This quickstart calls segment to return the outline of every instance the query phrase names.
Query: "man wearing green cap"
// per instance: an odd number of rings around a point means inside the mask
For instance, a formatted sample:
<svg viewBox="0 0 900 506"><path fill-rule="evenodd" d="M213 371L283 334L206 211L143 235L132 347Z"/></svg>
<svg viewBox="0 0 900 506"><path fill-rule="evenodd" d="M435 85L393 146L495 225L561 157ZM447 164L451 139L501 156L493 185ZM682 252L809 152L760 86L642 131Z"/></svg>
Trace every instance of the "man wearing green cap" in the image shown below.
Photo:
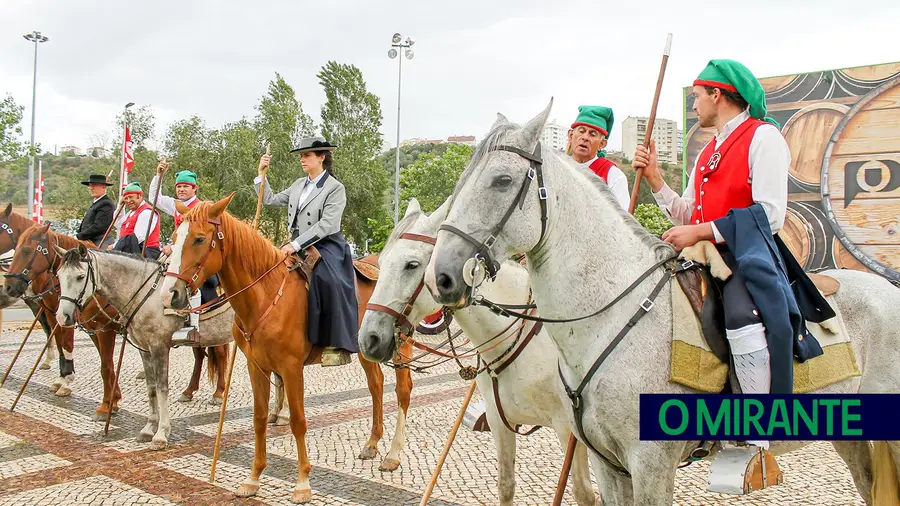
<svg viewBox="0 0 900 506"><path fill-rule="evenodd" d="M713 241L734 274L721 285L726 332L738 381L743 392L753 394L792 393L792 362L791 341L797 342L797 334L787 319L792 298L788 294L779 308L757 291L767 281L773 289L768 296L775 298L782 282L776 275L777 263L772 263L771 278L761 278L759 263L771 260L767 244L783 226L787 206L788 174L791 158L789 148L775 121L766 117L765 93L759 82L745 66L732 60L712 60L693 83L693 108L701 128L715 127L717 135L705 147L697 158L684 194L680 196L667 186L658 169L655 143L651 141L649 150L639 145L635 153L633 167L641 168L658 204L676 226L664 233L662 238L679 250L703 240ZM745 229L748 233L735 240L735 220L740 216L753 216L761 222ZM756 269L743 269L748 250L752 250L757 262ZM796 345L793 352L802 357L804 352L815 356L815 347L798 353ZM762 448L768 448L768 441L747 441ZM748 290L747 279L753 279L753 292ZM776 323L788 322L787 331ZM800 346L808 346L801 334Z"/></svg>
<svg viewBox="0 0 900 506"><path fill-rule="evenodd" d="M197 198L198 184L197 176L193 171L185 170L175 173L175 192L177 199L191 209L201 201ZM218 277L214 275L204 281L200 288L199 293L192 295L190 302L192 307L197 307L202 304L214 300L218 295L215 288L219 285ZM157 199L157 208L174 218L176 230L181 223L182 219L175 206L175 198L165 195L160 190ZM197 337L194 332L199 333L200 318L198 313L191 312L189 316L189 324L175 333L172 338L179 339L191 336ZM160 161L157 167L157 173L151 182L150 193L156 195L157 189L169 166L167 161ZM167 244L162 247L162 252L168 256L172 253L171 246Z"/></svg>
<svg viewBox="0 0 900 506"><path fill-rule="evenodd" d="M610 160L606 158L603 149L607 145L608 139L614 123L614 115L611 108L600 106L584 106L579 106L579 114L568 132L568 141L569 147L566 152L578 163L586 166L607 184L621 207L627 210L630 202L630 195L627 179L623 172Z"/></svg>
<svg viewBox="0 0 900 506"><path fill-rule="evenodd" d="M119 238L115 245L111 245L108 249L140 255L145 248L146 258L157 259L160 254L160 225L158 213L154 213L151 206L144 199L144 194L139 182L131 182L123 190L123 203L130 211L116 219L116 225L119 230ZM142 247L146 240L146 248ZM151 227L148 235L148 226Z"/></svg>

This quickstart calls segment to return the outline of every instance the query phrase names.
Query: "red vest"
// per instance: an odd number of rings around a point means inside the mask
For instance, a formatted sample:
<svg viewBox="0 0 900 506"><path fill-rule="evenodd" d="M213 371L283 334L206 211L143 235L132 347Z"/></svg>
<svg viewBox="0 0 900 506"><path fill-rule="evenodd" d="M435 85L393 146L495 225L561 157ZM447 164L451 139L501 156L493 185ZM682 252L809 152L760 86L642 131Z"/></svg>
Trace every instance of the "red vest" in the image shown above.
<svg viewBox="0 0 900 506"><path fill-rule="evenodd" d="M698 163L694 175L694 207L690 221L691 225L710 222L726 216L731 209L739 209L753 206L752 187L750 182L749 149L756 129L766 123L754 118L750 118L739 125L722 144L718 150L715 149L716 139L711 140L697 158Z"/></svg>
<svg viewBox="0 0 900 506"><path fill-rule="evenodd" d="M152 207L144 201L138 209L126 218L122 226L121 233L122 237L134 234L138 216L146 210L152 210ZM156 223L150 233L146 246L149 248L154 247L159 249L160 243L160 225L158 212L156 214Z"/></svg>
<svg viewBox="0 0 900 506"><path fill-rule="evenodd" d="M177 229L181 223L182 219L180 214L176 209L174 217L175 228ZM201 201L197 198L196 198L186 205L188 208L192 208Z"/></svg>
<svg viewBox="0 0 900 506"><path fill-rule="evenodd" d="M610 168L615 165L615 163L605 158L599 157L595 160L589 166L589 168L604 181L608 183L607 178Z"/></svg>

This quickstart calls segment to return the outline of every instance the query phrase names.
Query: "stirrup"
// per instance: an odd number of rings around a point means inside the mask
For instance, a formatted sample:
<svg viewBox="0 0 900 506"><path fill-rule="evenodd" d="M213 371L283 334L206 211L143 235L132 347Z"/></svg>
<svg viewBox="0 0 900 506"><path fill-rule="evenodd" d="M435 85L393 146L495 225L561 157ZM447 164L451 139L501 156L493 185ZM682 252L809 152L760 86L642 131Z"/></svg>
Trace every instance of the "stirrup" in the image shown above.
<svg viewBox="0 0 900 506"><path fill-rule="evenodd" d="M768 450L743 442L737 446L724 448L717 453L710 465L708 479L708 491L736 495L746 495L773 485L779 485L783 483L783 475L773 454Z"/></svg>
<svg viewBox="0 0 900 506"><path fill-rule="evenodd" d="M192 326L186 326L173 333L172 338L172 346L189 345L200 341L200 337L198 330Z"/></svg>
<svg viewBox="0 0 900 506"><path fill-rule="evenodd" d="M325 367L346 365L351 363L351 356L349 351L330 347L326 347L323 351L321 365Z"/></svg>

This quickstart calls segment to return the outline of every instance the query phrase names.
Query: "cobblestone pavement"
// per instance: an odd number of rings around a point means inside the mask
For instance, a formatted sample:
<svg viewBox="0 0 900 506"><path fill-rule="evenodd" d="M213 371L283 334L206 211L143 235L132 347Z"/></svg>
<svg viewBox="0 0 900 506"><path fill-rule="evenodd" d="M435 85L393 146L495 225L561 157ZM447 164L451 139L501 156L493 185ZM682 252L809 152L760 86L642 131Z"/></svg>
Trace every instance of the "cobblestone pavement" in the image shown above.
<svg viewBox="0 0 900 506"><path fill-rule="evenodd" d="M102 396L98 354L85 334L77 333L75 351L76 376L70 397L57 397L49 389L57 371L37 370L14 413L7 411L43 344L33 335L0 394L0 506L31 504L287 504L297 475L295 443L287 427L268 427L268 463L257 498L236 500L231 491L248 476L253 453L252 394L242 353L236 361L215 484L208 482L220 407L207 403L215 388L207 382L205 371L200 389L189 403L171 402L172 431L167 449L154 452L135 439L149 412L144 382L135 378L141 367L137 350L127 348L120 385L123 393L119 414L114 415L108 436L103 435L103 423L91 419ZM375 460L357 460L371 423L370 400L363 372L355 358L352 365L329 368L314 366L306 369L306 414L310 425L307 436L314 504L418 505L468 386L457 374L454 363L441 365L428 374L414 374L413 396L407 426L407 442L397 472L378 471L380 460L387 452L395 425L395 402L392 369L385 368L385 434ZM787 504L796 505L863 505L844 464L827 443L819 443L778 459L787 483L743 498L705 492L707 464L697 463L678 472L675 505ZM496 465L492 438L488 432L473 432L461 427L429 504L450 505L497 504ZM551 504L563 456L556 434L546 429L517 440L516 504L541 505ZM170 370L170 399L176 399L188 382L194 359L190 349L172 350ZM25 332L24 325L8 322L0 339L0 371L5 371ZM564 504L575 504L568 489ZM472 402L481 400L477 391Z"/></svg>

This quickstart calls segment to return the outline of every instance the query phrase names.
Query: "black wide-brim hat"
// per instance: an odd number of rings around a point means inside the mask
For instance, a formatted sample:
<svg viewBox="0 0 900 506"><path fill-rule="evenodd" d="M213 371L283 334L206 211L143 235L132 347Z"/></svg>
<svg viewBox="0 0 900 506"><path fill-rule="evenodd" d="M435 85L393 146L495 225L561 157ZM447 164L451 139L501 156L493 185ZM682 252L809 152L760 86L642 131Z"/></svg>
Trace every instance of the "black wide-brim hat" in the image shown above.
<svg viewBox="0 0 900 506"><path fill-rule="evenodd" d="M105 176L96 174L91 174L87 181L83 181L80 183L84 185L95 184L102 184L108 186L112 186L113 183L109 182Z"/></svg>
<svg viewBox="0 0 900 506"><path fill-rule="evenodd" d="M309 138L303 138L298 146L291 150L291 153L301 153L313 151L332 151L338 147L331 144L322 137L311 137Z"/></svg>

